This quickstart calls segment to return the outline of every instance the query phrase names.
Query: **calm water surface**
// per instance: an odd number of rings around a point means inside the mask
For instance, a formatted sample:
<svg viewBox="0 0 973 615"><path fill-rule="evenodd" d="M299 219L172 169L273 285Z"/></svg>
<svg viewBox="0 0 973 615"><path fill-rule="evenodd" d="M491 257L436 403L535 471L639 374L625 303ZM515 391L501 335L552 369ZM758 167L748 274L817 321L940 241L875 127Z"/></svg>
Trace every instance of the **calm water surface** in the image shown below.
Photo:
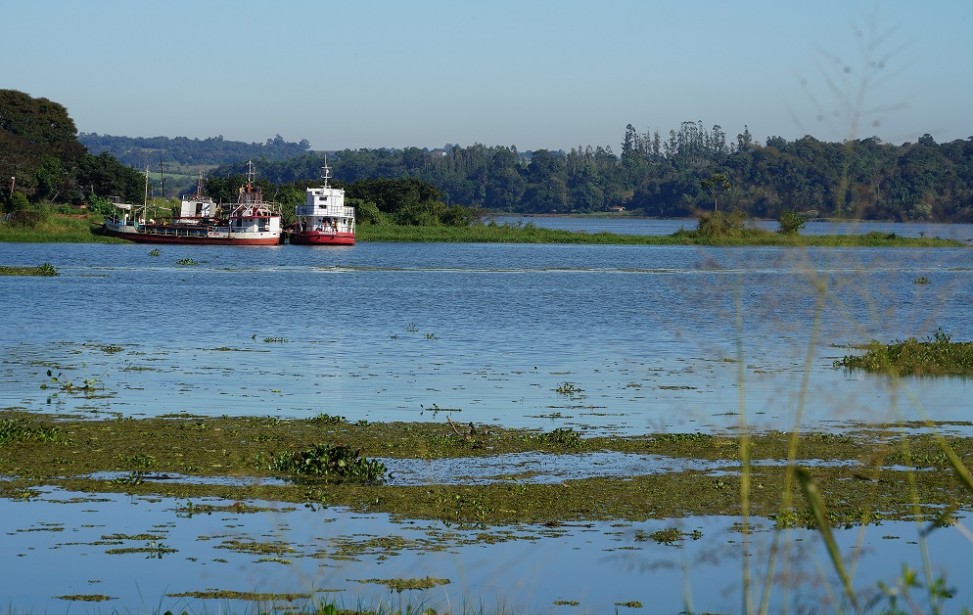
<svg viewBox="0 0 973 615"><path fill-rule="evenodd" d="M971 252L967 249L726 249L687 247L422 244L362 244L348 249L161 247L155 257L142 245L0 244L0 265L53 264L62 275L55 278L0 277L0 349L0 406L91 416L151 416L172 413L306 417L328 412L348 419L458 421L538 428L571 427L591 433L643 433L649 431L721 431L745 423L761 428L847 429L851 423L927 418L965 423L970 420L970 386L961 379L909 379L892 387L885 379L835 370L832 363L862 342L932 336L940 327L955 340L973 339ZM438 603L473 596L511 596L505 603L550 611L555 600L578 600L588 613L614 609L614 603L636 600L669 613L683 608L688 590L699 609L738 611L739 553L731 519L697 519L548 530L536 527L498 529L511 539L488 545L461 531L432 523L396 524L381 516L301 509L253 515L179 516L180 502L52 492L27 502L0 501L0 526L6 538L0 561L16 591L7 603L10 608L53 613L72 608L57 595L101 593L118 597L109 609L158 608L163 593L217 588L250 591L297 591L302 587L335 588L346 596L389 595L381 586L357 583L360 579L426 576L451 577L453 584L428 593ZM867 544L855 548L856 532L841 535L848 548L875 556L861 578L892 580L904 562L919 567L914 525L890 524L867 530ZM313 554L336 541L401 534L413 541L398 557L375 550L350 563L323 562ZM279 536L300 546L280 562L228 551L220 545L235 536ZM135 554L111 555L101 536L150 533L178 551L158 559ZM934 561L956 572L971 546L954 528L935 532ZM708 538L671 548L634 539L638 530L651 532L673 522ZM93 379L99 394L90 398L49 388L47 371L78 384ZM812 562L828 568L821 547L807 536ZM421 541L434 538L450 545L444 553ZM566 382L580 390L570 397L556 392ZM961 583L960 603L970 605L968 583ZM146 540L120 539L127 546L145 546ZM729 558L710 561L714 550Z"/></svg>

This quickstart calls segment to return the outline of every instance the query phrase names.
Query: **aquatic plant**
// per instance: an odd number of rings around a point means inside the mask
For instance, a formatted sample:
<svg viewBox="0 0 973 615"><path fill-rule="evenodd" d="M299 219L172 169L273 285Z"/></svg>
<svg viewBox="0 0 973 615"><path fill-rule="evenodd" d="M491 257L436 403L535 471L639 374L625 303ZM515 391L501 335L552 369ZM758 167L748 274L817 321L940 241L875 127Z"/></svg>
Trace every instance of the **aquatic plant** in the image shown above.
<svg viewBox="0 0 973 615"><path fill-rule="evenodd" d="M97 380L93 377L84 378L80 384L76 384L70 380L62 379L62 373L60 372L55 375L52 370L48 369L46 373L49 382L43 382L40 386L41 390L47 390L50 384L58 387L60 391L70 394L73 393L79 393L87 395L95 391Z"/></svg>
<svg viewBox="0 0 973 615"><path fill-rule="evenodd" d="M558 385L554 390L560 395L568 396L569 397L577 395L583 392L582 388L575 384L570 382L563 382Z"/></svg>
<svg viewBox="0 0 973 615"><path fill-rule="evenodd" d="M834 361L834 367L852 370L860 370L890 375L938 376L947 375L956 375L969 376L973 375L973 342L953 342L948 334L940 328L934 335L923 340L912 338L889 344L884 344L874 341L867 345L865 355L850 355Z"/></svg>
<svg viewBox="0 0 973 615"><path fill-rule="evenodd" d="M115 483L127 485L138 485L142 484L149 469L153 464L154 460L152 456L142 453L137 453L130 456L122 456L122 464L131 471L128 475L115 479Z"/></svg>
<svg viewBox="0 0 973 615"><path fill-rule="evenodd" d="M270 467L272 471L286 473L303 477L319 478L339 482L380 483L384 481L388 469L382 463L362 457L361 451L338 445L317 444L302 451L280 453L271 460Z"/></svg>
<svg viewBox="0 0 973 615"><path fill-rule="evenodd" d="M553 431L539 435L538 439L547 444L560 448L579 448L582 444L582 439L580 435L571 428L556 428Z"/></svg>
<svg viewBox="0 0 973 615"><path fill-rule="evenodd" d="M347 419L343 416L331 415L327 413L321 413L313 417L307 419L308 422L329 425L334 425L346 423Z"/></svg>
<svg viewBox="0 0 973 615"><path fill-rule="evenodd" d="M188 257L179 260L176 264L183 266L194 266L200 264L200 262Z"/></svg>
<svg viewBox="0 0 973 615"><path fill-rule="evenodd" d="M0 420L0 444L5 443L37 441L42 442L56 442L61 441L63 434L62 430L56 426L39 425L32 421L18 418L5 418Z"/></svg>

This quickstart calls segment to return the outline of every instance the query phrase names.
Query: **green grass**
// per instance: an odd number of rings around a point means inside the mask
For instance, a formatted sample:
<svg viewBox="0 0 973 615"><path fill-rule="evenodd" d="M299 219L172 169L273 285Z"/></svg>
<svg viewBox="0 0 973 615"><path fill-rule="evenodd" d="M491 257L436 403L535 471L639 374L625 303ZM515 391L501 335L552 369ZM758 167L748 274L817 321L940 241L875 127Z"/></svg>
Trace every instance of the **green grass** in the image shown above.
<svg viewBox="0 0 973 615"><path fill-rule="evenodd" d="M100 218L95 223L93 218L84 215L72 216L56 214L48 214L40 217L39 221L33 226L24 226L7 223L0 223L0 242L43 243L49 242L72 243L116 243L124 241L95 233L94 230L101 225Z"/></svg>

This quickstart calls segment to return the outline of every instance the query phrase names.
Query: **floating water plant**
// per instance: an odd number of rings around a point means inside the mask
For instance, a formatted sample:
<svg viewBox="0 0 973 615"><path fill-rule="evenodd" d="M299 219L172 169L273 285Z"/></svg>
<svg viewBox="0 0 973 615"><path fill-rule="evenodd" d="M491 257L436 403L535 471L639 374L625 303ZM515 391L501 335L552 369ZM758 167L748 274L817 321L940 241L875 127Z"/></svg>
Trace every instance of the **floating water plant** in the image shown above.
<svg viewBox="0 0 973 615"><path fill-rule="evenodd" d="M270 470L306 477L322 478L327 480L367 483L379 483L384 480L388 469L381 463L361 457L360 451L339 445L319 444L295 453L281 453L273 459L270 465Z"/></svg>
<svg viewBox="0 0 973 615"><path fill-rule="evenodd" d="M541 434L538 438L545 443L561 448L576 448L582 446L582 440L580 435L571 428L557 428L552 431L547 433Z"/></svg>
<svg viewBox="0 0 973 615"><path fill-rule="evenodd" d="M328 425L335 425L347 422L346 418L342 416L331 415L326 413L321 413L308 419L309 422Z"/></svg>
<svg viewBox="0 0 973 615"><path fill-rule="evenodd" d="M377 578L359 580L358 582L364 584L379 584L387 586L391 590L401 592L407 590L425 590L430 589L436 586L450 584L451 580L439 578L426 577L415 579L375 579Z"/></svg>
<svg viewBox="0 0 973 615"><path fill-rule="evenodd" d="M96 387L96 379L92 377L84 379L80 385L75 384L69 380L62 380L62 375L59 371L55 376L52 370L47 370L46 374L49 379L50 384L58 386L61 391L68 393L80 393L85 394L93 392ZM48 383L41 383L40 389L45 390L48 388Z"/></svg>
<svg viewBox="0 0 973 615"><path fill-rule="evenodd" d="M558 385L555 390L558 394L566 396L572 396L580 394L584 390L579 387L573 383L569 382L565 382Z"/></svg>
<svg viewBox="0 0 973 615"><path fill-rule="evenodd" d="M62 431L57 427L52 427L38 425L31 421L17 418L0 420L0 443L37 441L42 442L56 442L62 439Z"/></svg>

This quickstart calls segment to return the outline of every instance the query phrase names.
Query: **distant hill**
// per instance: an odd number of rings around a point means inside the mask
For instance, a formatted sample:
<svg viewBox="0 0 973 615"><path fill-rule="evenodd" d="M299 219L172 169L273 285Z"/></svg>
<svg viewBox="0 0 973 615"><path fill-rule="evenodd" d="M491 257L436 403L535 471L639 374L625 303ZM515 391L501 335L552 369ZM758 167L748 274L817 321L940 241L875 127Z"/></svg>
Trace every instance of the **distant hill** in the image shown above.
<svg viewBox="0 0 973 615"><path fill-rule="evenodd" d="M200 140L183 137L123 137L80 132L78 139L91 153L96 155L107 152L126 165L138 169L150 168L158 169L161 164L174 171L178 169L189 170L211 167L253 159L281 161L297 157L308 152L311 144L305 139L295 143L285 141L279 134L263 143L251 143L225 140L221 135Z"/></svg>

